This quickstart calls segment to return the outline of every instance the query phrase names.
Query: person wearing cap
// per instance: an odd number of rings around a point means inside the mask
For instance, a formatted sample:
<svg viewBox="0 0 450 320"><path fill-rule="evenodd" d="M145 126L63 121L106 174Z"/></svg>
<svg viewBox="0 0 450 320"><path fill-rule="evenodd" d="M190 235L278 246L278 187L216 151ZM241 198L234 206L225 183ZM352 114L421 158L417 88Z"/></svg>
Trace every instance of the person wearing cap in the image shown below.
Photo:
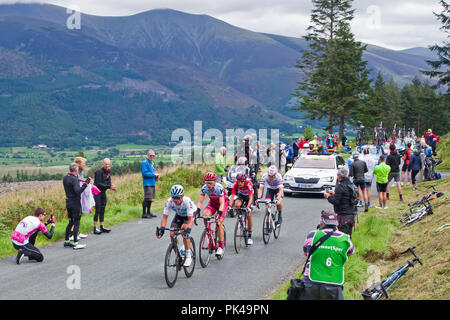
<svg viewBox="0 0 450 320"><path fill-rule="evenodd" d="M377 177L377 189L379 202L379 206L374 208L381 209L387 209L388 207L386 206L387 198L387 187L389 174L392 168L385 163L385 158L382 154L379 158L379 163L374 169L374 173Z"/></svg>
<svg viewBox="0 0 450 320"><path fill-rule="evenodd" d="M396 185L398 190L399 196L400 201L403 201L402 194L402 190L400 182L401 176L400 172L401 156L397 151L395 145L391 144L389 148L390 148L390 154L387 156L386 160L386 164L391 167L391 171L389 172L388 179L387 191L386 196L387 196L387 200L389 200L389 190L390 192L389 184L392 179L394 179Z"/></svg>
<svg viewBox="0 0 450 320"><path fill-rule="evenodd" d="M321 213L321 220L317 230L311 231L307 236L303 246L303 254L308 257L311 247L321 238L332 232L331 236L327 239L314 251L306 265L304 275L303 281L305 289L299 300L344 300L343 292L344 276L344 266L348 259L348 256L354 254L354 246L349 235L341 231L337 230L338 222L338 217L336 213L330 210L323 210Z"/></svg>
<svg viewBox="0 0 450 320"><path fill-rule="evenodd" d="M157 216L151 213L151 204L155 197L155 190L156 182L160 176L155 171L155 164L154 160L155 154L154 150L150 149L147 154L147 158L141 163L141 170L143 181L144 195L144 199L142 204L143 210L142 218L152 218Z"/></svg>
<svg viewBox="0 0 450 320"><path fill-rule="evenodd" d="M334 191L332 190L324 193L324 197L332 204L334 208L334 212L338 215L338 223L339 221L338 229L343 232L351 236L354 222L357 212L357 208L352 203L353 191L353 187L351 182L349 179L349 170L345 167L343 167L338 170L337 177L337 183Z"/></svg>
<svg viewBox="0 0 450 320"><path fill-rule="evenodd" d="M360 201L359 202L358 207L363 207L362 201L364 200L365 211L368 207L368 201L365 190L366 187L365 182L365 175L368 171L367 163L359 159L359 154L356 150L353 156L353 161L350 167L349 176L353 178L353 182L358 189L359 193L359 197Z"/></svg>

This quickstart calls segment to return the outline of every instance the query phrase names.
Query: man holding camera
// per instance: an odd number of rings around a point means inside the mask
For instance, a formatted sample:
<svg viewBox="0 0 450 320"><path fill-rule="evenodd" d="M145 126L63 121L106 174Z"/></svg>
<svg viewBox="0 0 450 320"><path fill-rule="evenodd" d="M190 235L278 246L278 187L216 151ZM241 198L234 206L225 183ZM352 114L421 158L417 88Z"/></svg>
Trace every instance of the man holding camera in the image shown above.
<svg viewBox="0 0 450 320"><path fill-rule="evenodd" d="M349 235L335 229L337 228L338 222L336 213L329 210L323 210L321 213L321 219L320 224L317 229L308 234L303 247L303 252L305 256L310 258L306 262L303 282L304 286L304 290L299 299L302 300L344 300L343 292L344 274L344 267L349 255L354 254L354 246ZM318 241L323 242L315 249L312 253L311 250ZM324 240L320 240L323 236Z"/></svg>
<svg viewBox="0 0 450 320"><path fill-rule="evenodd" d="M45 210L41 208L37 208L34 212L33 216L28 216L21 221L17 226L15 230L11 235L12 244L18 251L16 258L16 263L20 264L23 258L27 256L29 260L34 260L38 262L42 262L44 258L39 249L34 246L38 232L40 231L49 239L51 239L53 235L55 226L55 220L52 214L45 224L41 222L44 221L46 215ZM51 224L51 228L49 232L45 226Z"/></svg>
<svg viewBox="0 0 450 320"><path fill-rule="evenodd" d="M338 181L336 185L335 191L331 190L324 193L324 197L334 206L334 210L338 216L338 229L343 232L351 236L355 217L355 214L357 214L357 208L352 204L353 192L353 187L351 182L349 179L349 170L344 167L338 170L337 179Z"/></svg>

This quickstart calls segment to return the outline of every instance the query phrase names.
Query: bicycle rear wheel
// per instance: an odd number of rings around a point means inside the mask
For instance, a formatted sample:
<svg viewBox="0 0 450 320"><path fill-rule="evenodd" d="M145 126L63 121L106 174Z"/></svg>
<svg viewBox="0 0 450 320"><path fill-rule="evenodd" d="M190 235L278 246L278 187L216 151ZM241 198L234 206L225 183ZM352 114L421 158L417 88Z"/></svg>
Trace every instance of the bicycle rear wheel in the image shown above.
<svg viewBox="0 0 450 320"><path fill-rule="evenodd" d="M180 262L179 259L177 252L177 248L171 243L167 249L165 257L164 269L166 284L167 282L168 287L172 288L175 284L177 279Z"/></svg>
<svg viewBox="0 0 450 320"><path fill-rule="evenodd" d="M208 236L208 229L205 229L202 234L201 239L200 237L199 254L199 259L200 263L203 268L206 268L209 263L211 255L213 251L212 245L213 247L213 245Z"/></svg>
<svg viewBox="0 0 450 320"><path fill-rule="evenodd" d="M236 220L236 223L234 233L234 247L237 254L239 254L240 250L241 250L243 242L246 243L245 231L244 226L240 217Z"/></svg>
<svg viewBox="0 0 450 320"><path fill-rule="evenodd" d="M190 238L190 248L192 261L190 266L188 267L183 266L186 277L188 277L188 278L192 276L194 272L196 261L196 250L195 243L193 238Z"/></svg>
<svg viewBox="0 0 450 320"><path fill-rule="evenodd" d="M272 230L271 225L271 221L269 215L269 211L267 211L264 217L263 224L263 240L265 244L268 244Z"/></svg>
<svg viewBox="0 0 450 320"><path fill-rule="evenodd" d="M273 230L274 235L275 239L279 239L278 238L280 234L281 224L278 224L277 222L279 219L279 212L277 209L273 217L273 219L275 223Z"/></svg>

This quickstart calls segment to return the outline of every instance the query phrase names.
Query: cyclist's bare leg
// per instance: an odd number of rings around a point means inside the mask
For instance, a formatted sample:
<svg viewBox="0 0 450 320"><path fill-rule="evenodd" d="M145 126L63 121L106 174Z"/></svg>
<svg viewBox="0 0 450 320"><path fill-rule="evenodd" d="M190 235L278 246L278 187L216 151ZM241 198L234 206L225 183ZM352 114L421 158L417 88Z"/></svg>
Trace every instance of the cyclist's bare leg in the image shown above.
<svg viewBox="0 0 450 320"><path fill-rule="evenodd" d="M205 208L203 214L204 217L210 217L214 214L207 208ZM205 218L204 221L205 229L207 226L207 221Z"/></svg>
<svg viewBox="0 0 450 320"><path fill-rule="evenodd" d="M184 234L183 232L183 239L184 245L187 251L188 250L190 249L190 239L186 239L185 235ZM183 229L187 229L188 227L188 225L187 224L183 224L182 227Z"/></svg>
<svg viewBox="0 0 450 320"><path fill-rule="evenodd" d="M219 242L223 242L224 240L224 236L223 223L223 219L217 219L218 233Z"/></svg>

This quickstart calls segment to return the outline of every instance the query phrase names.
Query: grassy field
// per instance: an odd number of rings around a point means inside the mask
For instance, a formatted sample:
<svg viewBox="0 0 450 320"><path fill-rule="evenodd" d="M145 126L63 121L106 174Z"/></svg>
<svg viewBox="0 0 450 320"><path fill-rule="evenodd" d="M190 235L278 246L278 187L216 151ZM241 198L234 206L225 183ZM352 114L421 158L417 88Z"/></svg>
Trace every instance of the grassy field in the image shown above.
<svg viewBox="0 0 450 320"><path fill-rule="evenodd" d="M58 184L50 187L34 190L25 190L8 193L0 197L0 258L13 254L17 251L11 246L10 234L21 219L31 214L36 207L42 207L46 209L48 215L53 214L57 220L54 237L50 240L38 235L38 247L64 238L64 232L67 224L65 204L65 196L62 184ZM143 194L141 173L125 175L119 177L113 176L112 181L119 188L116 192L108 190L108 204L105 218L105 222L109 226L141 217ZM180 167L167 167L160 171L161 177L157 185L156 199L152 205L152 212L157 212L162 210L169 195L170 188L173 184L180 183L185 187L186 195L196 199L203 181L203 174L212 168L205 165ZM80 233L92 233L93 223L93 214L83 216L80 227Z"/></svg>
<svg viewBox="0 0 450 320"><path fill-rule="evenodd" d="M438 158L439 158L444 161L437 167L439 172L440 171L444 171L449 172L450 170L450 148L448 147L450 144L450 133L449 133L444 136L441 137L440 141L437 145L437 150Z"/></svg>
<svg viewBox="0 0 450 320"><path fill-rule="evenodd" d="M352 240L355 246L355 252L349 259L345 266L345 274L344 295L346 300L358 300L362 299L361 293L368 285L367 281L369 277L368 268L374 266L381 269L381 276L387 276L413 257L399 254L411 246L416 246L415 252L420 257L424 264L423 266L418 265L401 278L389 292L391 298L398 300L450 300L450 270L449 266L450 248L450 228L435 234L434 231L441 226L449 222L448 215L450 211L450 201L446 198L450 189L450 178L431 182L419 183L417 192L408 187L403 190L404 203L399 201L397 192L392 191L387 210L370 209L368 213L361 214L356 229L353 233ZM401 227L400 218L400 212L410 204L431 191L426 186L435 185L439 191L445 192L444 196L431 202L435 213L408 227ZM273 300L286 300L286 291L291 284L287 283L272 296Z"/></svg>

